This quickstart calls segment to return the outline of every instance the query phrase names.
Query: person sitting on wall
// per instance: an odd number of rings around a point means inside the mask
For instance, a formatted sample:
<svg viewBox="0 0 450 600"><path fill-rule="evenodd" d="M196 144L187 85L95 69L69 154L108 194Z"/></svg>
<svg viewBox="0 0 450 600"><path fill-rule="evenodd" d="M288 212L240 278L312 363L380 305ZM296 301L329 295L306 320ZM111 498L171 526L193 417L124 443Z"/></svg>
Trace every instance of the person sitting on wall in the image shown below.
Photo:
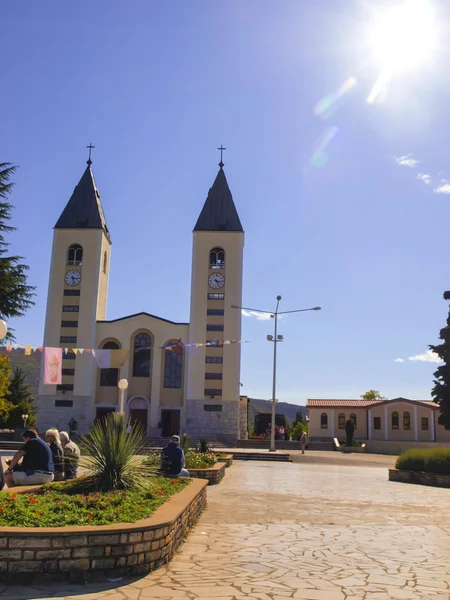
<svg viewBox="0 0 450 600"><path fill-rule="evenodd" d="M77 444L71 440L67 432L61 431L59 435L64 454L65 472L65 480L73 479L78 477L78 467L80 455L80 450Z"/></svg>
<svg viewBox="0 0 450 600"><path fill-rule="evenodd" d="M163 448L161 452L161 470L162 474L172 477L189 477L189 473L185 468L185 458L183 449L179 447L180 437L177 435L173 435L170 439L168 445Z"/></svg>
<svg viewBox="0 0 450 600"><path fill-rule="evenodd" d="M45 441L49 446L53 457L53 461L55 474L54 481L64 481L65 477L64 468L65 468L64 459L64 452L61 443L59 432L56 428L52 428L47 430L45 434Z"/></svg>
<svg viewBox="0 0 450 600"><path fill-rule="evenodd" d="M35 429L30 429L21 434L25 443L9 463L9 467L5 472L5 480L9 488L15 485L38 485L52 482L54 479L54 467L52 453L49 447L38 435ZM19 463L22 459L21 465Z"/></svg>

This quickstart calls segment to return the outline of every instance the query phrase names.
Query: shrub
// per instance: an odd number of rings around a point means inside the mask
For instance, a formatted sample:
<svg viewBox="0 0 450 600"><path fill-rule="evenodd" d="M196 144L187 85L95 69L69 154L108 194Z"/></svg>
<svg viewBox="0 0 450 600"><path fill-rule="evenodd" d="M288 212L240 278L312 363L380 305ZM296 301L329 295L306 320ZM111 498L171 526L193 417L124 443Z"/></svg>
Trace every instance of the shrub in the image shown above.
<svg viewBox="0 0 450 600"><path fill-rule="evenodd" d="M145 430L139 425L135 425L129 433L128 430L129 424L125 419L123 414L111 413L103 420L94 422L89 431L88 435L81 438L80 447L82 456L81 465L88 471L88 475L75 481L73 485L81 491L96 491L107 492L115 490L140 490L148 486L147 478L142 477L148 470L138 455L143 449L146 439Z"/></svg>
<svg viewBox="0 0 450 600"><path fill-rule="evenodd" d="M403 470L422 471L431 473L450 474L450 448L424 449L416 449L418 448L408 450L401 454L397 460L395 468Z"/></svg>
<svg viewBox="0 0 450 600"><path fill-rule="evenodd" d="M205 438L199 438L199 443L196 449L197 452L202 453L207 453L211 451L208 440Z"/></svg>
<svg viewBox="0 0 450 600"><path fill-rule="evenodd" d="M308 429L307 424L301 422L297 422L294 426L289 432L289 436L292 437L292 440L295 441L299 440L304 432L307 433Z"/></svg>
<svg viewBox="0 0 450 600"><path fill-rule="evenodd" d="M186 469L203 469L212 467L213 465L217 463L217 459L216 455L208 453L199 453L190 451L186 453L185 457Z"/></svg>

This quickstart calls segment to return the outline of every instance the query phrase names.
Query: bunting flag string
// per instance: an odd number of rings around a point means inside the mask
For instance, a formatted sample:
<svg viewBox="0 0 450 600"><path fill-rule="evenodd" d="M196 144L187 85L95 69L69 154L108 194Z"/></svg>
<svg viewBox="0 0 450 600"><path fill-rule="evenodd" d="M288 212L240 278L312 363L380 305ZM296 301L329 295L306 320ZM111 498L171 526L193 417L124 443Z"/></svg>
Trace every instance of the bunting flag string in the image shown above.
<svg viewBox="0 0 450 600"><path fill-rule="evenodd" d="M62 362L64 358L68 358L69 353L75 357L79 354L80 356L85 352L92 355L99 368L119 368L124 365L128 357L130 351L122 349L98 349L58 347L39 347L28 344L8 344L5 346L0 346L0 351L3 347L9 354L12 350L18 350L23 351L25 356L30 356L34 353L38 352L43 355L44 363L44 375L43 380L45 385L57 385L62 383ZM192 352L203 347L222 347L226 345L250 343L242 340L211 340L204 342L193 342L185 344L181 337L177 342L159 346L159 349L166 351L178 353L187 348L192 348ZM152 349L149 347L145 348L138 348L139 351Z"/></svg>
<svg viewBox="0 0 450 600"><path fill-rule="evenodd" d="M204 342L196 342L184 343L181 338L176 342L168 343L163 346L158 346L159 349L170 350L177 352L181 349L190 348L215 347L222 347L226 345L239 344L246 344L251 342L242 340L211 340ZM72 353L76 355L85 353L90 354L98 361L98 357L105 353L112 353L110 356L122 357L125 352L127 356L130 350L110 350L90 348L65 347L60 348L65 355ZM42 346L35 346L28 344L23 344L9 343L4 346L0 346L0 352L3 348L8 354L15 350L23 351L25 356L30 356L38 351L41 355L48 348L53 348L50 346L46 347ZM152 347L138 348L144 350L152 349Z"/></svg>

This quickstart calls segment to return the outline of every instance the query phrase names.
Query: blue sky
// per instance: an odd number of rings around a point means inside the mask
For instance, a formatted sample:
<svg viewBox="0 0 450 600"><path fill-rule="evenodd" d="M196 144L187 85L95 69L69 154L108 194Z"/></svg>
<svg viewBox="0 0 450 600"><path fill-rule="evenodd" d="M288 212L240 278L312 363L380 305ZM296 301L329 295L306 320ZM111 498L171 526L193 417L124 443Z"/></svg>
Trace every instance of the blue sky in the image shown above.
<svg viewBox="0 0 450 600"><path fill-rule="evenodd" d="M279 346L278 397L287 402L304 403L307 397L354 398L373 387L389 397L429 398L435 362L407 359L425 353L445 322L447 307L441 295L449 287L448 248L450 141L445 133L450 129L448 55L441 43L430 65L394 77L384 103L369 104L365 101L380 71L363 35L377 2L321 0L310 2L261 0L126 2L108 0L38 3L28 0L2 4L2 73L0 159L19 165L13 197L15 234L9 236L14 251L23 255L30 266L30 283L37 286L36 306L14 324L19 343L41 344L43 330L53 226L85 168L87 143L95 144L93 168L113 242L108 318L144 311L177 321L189 320L191 232L217 171L220 143L225 145L225 170L246 234L243 305L271 310L279 293L285 310L321 305L322 311L289 316L279 324L286 341ZM270 397L272 346L265 340L273 324L244 316L242 359L242 391L253 397ZM315 115L317 103L340 88L352 76L356 83L333 107L332 115ZM434 5L441 27L449 21L441 5ZM323 141L332 137L323 155L310 160Z"/></svg>

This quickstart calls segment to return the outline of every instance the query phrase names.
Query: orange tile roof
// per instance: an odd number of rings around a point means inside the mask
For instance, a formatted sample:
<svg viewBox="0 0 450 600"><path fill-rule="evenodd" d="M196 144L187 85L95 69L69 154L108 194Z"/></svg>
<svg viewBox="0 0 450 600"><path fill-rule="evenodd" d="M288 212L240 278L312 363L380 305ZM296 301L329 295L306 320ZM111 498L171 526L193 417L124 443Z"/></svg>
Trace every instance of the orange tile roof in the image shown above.
<svg viewBox="0 0 450 600"><path fill-rule="evenodd" d="M341 407L362 408L376 404L380 404L383 401L377 400L371 401L363 400L335 399L307 399L307 407Z"/></svg>
<svg viewBox="0 0 450 600"><path fill-rule="evenodd" d="M405 398L395 398L388 400L382 400L334 399L307 399L307 408L320 407L331 407L354 408L364 408L381 404L399 402L416 403L419 405L424 405L430 408L438 408L438 405L432 401L426 400L412 400Z"/></svg>

